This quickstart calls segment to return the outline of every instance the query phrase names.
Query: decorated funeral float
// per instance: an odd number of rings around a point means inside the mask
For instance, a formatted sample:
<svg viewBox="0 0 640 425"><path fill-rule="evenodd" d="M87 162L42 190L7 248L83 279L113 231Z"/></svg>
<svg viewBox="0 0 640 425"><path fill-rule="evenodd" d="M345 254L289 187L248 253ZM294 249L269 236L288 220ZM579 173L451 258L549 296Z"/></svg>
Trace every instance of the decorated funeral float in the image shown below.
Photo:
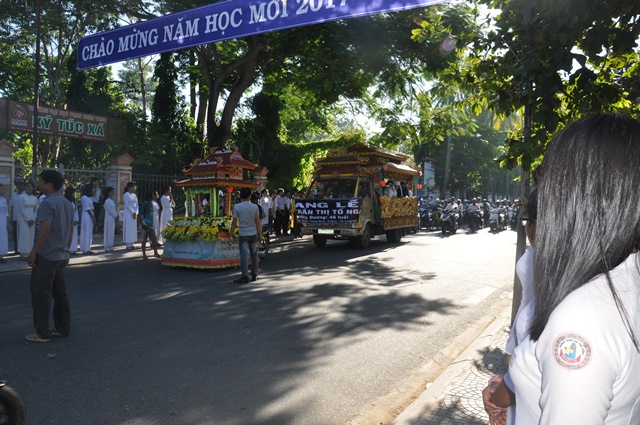
<svg viewBox="0 0 640 425"><path fill-rule="evenodd" d="M186 204L186 213L184 218L177 218L171 221L163 233L165 241L162 264L170 266L210 269L240 266L239 247L236 238L229 234L232 219L231 214L239 190L246 187L254 189L258 186L257 182L248 180L245 175L259 167L258 165L245 160L237 150L219 150L198 161L183 173L190 177L175 184L185 192ZM228 243L231 236L233 243Z"/></svg>

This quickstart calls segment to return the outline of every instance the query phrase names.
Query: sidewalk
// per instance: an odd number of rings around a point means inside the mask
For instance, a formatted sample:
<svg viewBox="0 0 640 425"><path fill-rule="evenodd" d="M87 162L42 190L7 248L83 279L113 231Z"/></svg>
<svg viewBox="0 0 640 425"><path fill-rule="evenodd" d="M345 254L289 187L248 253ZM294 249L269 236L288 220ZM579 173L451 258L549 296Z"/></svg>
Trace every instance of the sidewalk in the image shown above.
<svg viewBox="0 0 640 425"><path fill-rule="evenodd" d="M76 265L110 261L117 261L131 259L141 259L142 255L140 237L135 245L137 249L130 251L126 250L122 240L122 235L115 235L114 240L114 251L111 253L104 253L103 234L94 234L93 237L91 250L96 253L93 255L71 255L69 265ZM31 270L27 263L19 259L19 256L10 254L5 256L6 263L0 263L0 274L10 272L26 270ZM272 236L270 240L272 244L293 241L293 236L291 234L279 237ZM147 255L151 255L150 261L152 261L153 250L147 246ZM13 252L14 243L10 237L9 242L10 252ZM162 253L162 247L158 251Z"/></svg>
<svg viewBox="0 0 640 425"><path fill-rule="evenodd" d="M481 393L491 376L495 376L505 371L507 367L504 363L504 349L508 335L511 312L511 306L507 306L496 318L462 353L434 382L430 384L422 394L393 421L390 425L487 425L488 417L484 410Z"/></svg>

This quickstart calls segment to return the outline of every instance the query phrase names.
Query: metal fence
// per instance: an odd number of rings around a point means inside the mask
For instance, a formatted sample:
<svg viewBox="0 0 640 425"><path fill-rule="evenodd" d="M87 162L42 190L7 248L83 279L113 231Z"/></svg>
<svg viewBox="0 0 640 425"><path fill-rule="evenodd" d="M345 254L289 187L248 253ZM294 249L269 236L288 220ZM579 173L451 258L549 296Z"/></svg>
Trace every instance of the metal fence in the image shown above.
<svg viewBox="0 0 640 425"><path fill-rule="evenodd" d="M184 215L185 208L184 204L185 200L185 195L182 190L178 190L175 183L181 179L184 179L184 176L175 176L157 175L137 173L133 173L133 180L136 185L139 201L142 202L146 193L153 191L156 191L162 197L162 189L167 186L171 187L174 200L176 204L174 211L174 215Z"/></svg>

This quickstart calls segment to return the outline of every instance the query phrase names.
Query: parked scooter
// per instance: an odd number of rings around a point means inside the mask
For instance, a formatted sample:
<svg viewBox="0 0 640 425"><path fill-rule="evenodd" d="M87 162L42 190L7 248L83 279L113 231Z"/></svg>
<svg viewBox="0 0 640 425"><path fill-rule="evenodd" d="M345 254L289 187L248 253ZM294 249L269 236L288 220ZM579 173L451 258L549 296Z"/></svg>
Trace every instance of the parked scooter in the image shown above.
<svg viewBox="0 0 640 425"><path fill-rule="evenodd" d="M446 234L448 232L455 234L458 229L458 213L455 211L446 211L446 210L442 212L440 219L441 227L442 234Z"/></svg>
<svg viewBox="0 0 640 425"><path fill-rule="evenodd" d="M23 425L25 422L25 407L21 398L15 390L3 382L0 382L0 424L5 425Z"/></svg>

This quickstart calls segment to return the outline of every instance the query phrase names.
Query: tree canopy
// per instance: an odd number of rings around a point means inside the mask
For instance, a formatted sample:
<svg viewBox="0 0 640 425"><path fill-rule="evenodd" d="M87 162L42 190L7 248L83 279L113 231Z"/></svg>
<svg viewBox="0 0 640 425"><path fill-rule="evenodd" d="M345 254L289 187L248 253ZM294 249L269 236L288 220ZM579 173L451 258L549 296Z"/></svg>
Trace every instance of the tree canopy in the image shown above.
<svg viewBox="0 0 640 425"><path fill-rule="evenodd" d="M590 111L617 110L638 114L640 91L637 48L640 6L628 1L561 1L477 0L475 4L457 3L315 25L210 44L122 65L116 77L108 67L79 72L74 69L74 45L84 35L206 4L210 0L126 0L96 4L82 0L42 0L42 104L125 118L130 135L118 144L106 146L83 140L43 138L37 145L41 165L100 166L114 152L127 151L137 158L136 168L176 173L210 149L234 144L251 160L267 166L282 185L302 185L312 159L333 145L356 140L413 153L418 164L426 156L436 156L449 136L460 147L470 140L504 138L504 148L494 151L507 169L521 164L526 170L540 158L548 140L560 125ZM22 101L33 101L34 11L29 2L6 0L0 6L8 24L0 28L0 95ZM28 160L29 135L8 134L21 150L17 157ZM488 154L471 174L487 176L497 163ZM355 126L354 116L366 116L369 124ZM487 136L486 126L507 130ZM468 186L455 190L472 190L482 184L470 181ZM506 117L526 117L512 120L517 126L506 125Z"/></svg>

